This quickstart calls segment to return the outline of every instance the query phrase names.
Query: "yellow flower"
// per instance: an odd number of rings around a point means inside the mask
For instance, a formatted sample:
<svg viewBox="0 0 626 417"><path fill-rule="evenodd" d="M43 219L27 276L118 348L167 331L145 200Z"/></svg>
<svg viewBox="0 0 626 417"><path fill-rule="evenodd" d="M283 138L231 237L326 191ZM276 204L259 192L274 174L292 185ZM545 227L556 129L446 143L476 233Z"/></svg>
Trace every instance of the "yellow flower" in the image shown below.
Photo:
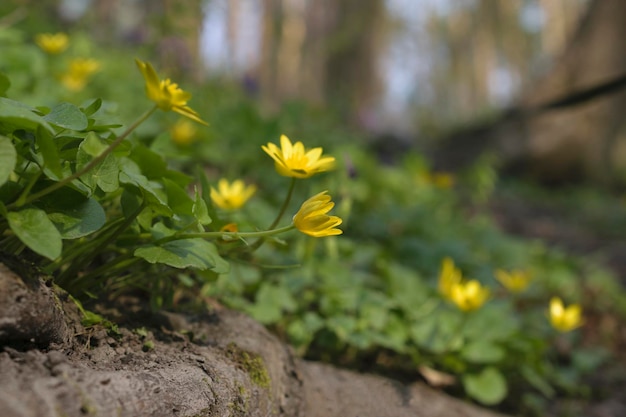
<svg viewBox="0 0 626 417"><path fill-rule="evenodd" d="M442 262L439 278L438 287L441 294L447 299L451 299L451 294L453 286L457 284L461 283L462 277L460 270L454 265L454 261L450 258L446 256Z"/></svg>
<svg viewBox="0 0 626 417"><path fill-rule="evenodd" d="M46 33L42 33L35 36L35 43L45 52L52 55L59 54L68 48L69 40L68 36L64 33L58 33L54 34Z"/></svg>
<svg viewBox="0 0 626 417"><path fill-rule="evenodd" d="M335 158L327 156L322 157L323 148L319 147L306 150L302 142L297 142L293 145L287 136L281 135L280 139L281 145L280 149L273 143L268 143L267 146L262 146L262 148L275 162L275 168L280 175L297 178L307 178L317 173L329 170L334 168Z"/></svg>
<svg viewBox="0 0 626 417"><path fill-rule="evenodd" d="M256 191L256 187L253 185L246 186L242 180L234 180L231 185L226 179L220 179L218 183L218 190L211 187L210 195L211 199L216 206L222 209L229 210L235 210L243 206L246 202Z"/></svg>
<svg viewBox="0 0 626 417"><path fill-rule="evenodd" d="M191 94L179 88L177 84L172 82L168 79L160 80L156 72L150 63L144 62L136 59L136 63L144 78L146 83L146 92L149 99L156 103L159 108L164 111L174 111L190 119L205 125L208 124L200 118L197 112L187 106L187 101L191 99Z"/></svg>
<svg viewBox="0 0 626 417"><path fill-rule="evenodd" d="M220 228L220 232L235 233L239 231L238 227L236 223L230 223L226 224Z"/></svg>
<svg viewBox="0 0 626 417"><path fill-rule="evenodd" d="M553 297L550 301L550 322L553 328L561 332L567 332L579 327L583 324L580 305L576 304L572 304L566 308L565 308L561 299L557 297Z"/></svg>
<svg viewBox="0 0 626 417"><path fill-rule="evenodd" d="M295 227L301 232L314 237L322 237L342 234L342 230L335 228L343 222L338 216L330 216L326 214L335 206L330 197L326 190L305 201L302 205L298 212L294 215L293 220Z"/></svg>
<svg viewBox="0 0 626 417"><path fill-rule="evenodd" d="M454 176L449 173L432 173L430 177L432 184L439 188L446 189L451 188L454 184Z"/></svg>
<svg viewBox="0 0 626 417"><path fill-rule="evenodd" d="M525 290L528 286L531 280L531 275L527 272L522 270L518 270L506 271L502 269L497 269L495 272L495 276L498 281L506 288L510 291L514 293L519 293Z"/></svg>
<svg viewBox="0 0 626 417"><path fill-rule="evenodd" d="M465 283L461 282L453 284L450 291L450 300L459 307L462 311L471 311L480 308L487 300L489 298L490 292L488 288L484 287L476 280L471 280Z"/></svg>
<svg viewBox="0 0 626 417"><path fill-rule="evenodd" d="M62 76L61 81L65 87L72 91L79 91L83 89L92 75L100 69L100 63L95 59L75 58L70 63L68 71Z"/></svg>
<svg viewBox="0 0 626 417"><path fill-rule="evenodd" d="M190 122L186 119L181 118L171 127L170 132L172 140L177 144L183 146L191 144L195 139L197 130L195 126Z"/></svg>

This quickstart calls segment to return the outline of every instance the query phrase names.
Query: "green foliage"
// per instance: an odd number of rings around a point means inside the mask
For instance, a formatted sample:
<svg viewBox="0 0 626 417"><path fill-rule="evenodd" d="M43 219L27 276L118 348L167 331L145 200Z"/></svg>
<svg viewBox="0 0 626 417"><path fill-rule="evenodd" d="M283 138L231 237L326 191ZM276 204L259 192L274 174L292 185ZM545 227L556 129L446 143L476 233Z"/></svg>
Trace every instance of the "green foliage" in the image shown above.
<svg viewBox="0 0 626 417"><path fill-rule="evenodd" d="M547 320L548 301L553 294L582 305L585 311L595 306L622 317L626 312L626 299L613 276L589 259L575 259L535 242L515 239L500 232L483 208L498 185L493 159L488 156L457 178L433 172L422 155L409 153L394 166L384 166L363 145L365 139L340 126L333 115L292 102L274 117L262 117L259 109L234 86L207 84L194 89L194 105L212 126L198 129L196 141L189 145L176 144L169 129L175 119L170 112L131 121L149 107L140 77L128 56L108 60L102 71L83 91L69 93L57 80L63 61L46 56L16 32L0 30L0 39L7 39L7 52L0 60L0 128L0 251L34 258L64 288L78 298L108 296L133 288L144 289L157 309L186 295L217 298L220 302L246 312L287 338L302 356L360 365L360 361L416 369L424 367L455 375L457 389L487 406L517 398L551 398L562 393L574 395L584 391L584 377L608 359L602 349L582 350L579 333L557 334ZM339 197L335 211L343 220L344 235L317 240L292 234L280 239L265 228L274 221L289 187L289 179L275 175L273 163L259 148L283 133L310 146L320 146L339 161L336 172L299 182L284 212L294 214L303 199L326 188ZM441 261L450 256L465 275L490 288L492 297L477 311L463 312L444 298L437 290ZM251 205L234 212L222 211L211 202L210 189L221 178L244 178L260 188ZM493 278L495 269L527 269L535 279L524 293L511 294ZM105 319L83 310L86 319L95 324ZM572 349L566 361L555 345ZM251 233L225 231L232 224ZM235 359L260 365L239 354ZM117 57L115 50L100 55Z"/></svg>

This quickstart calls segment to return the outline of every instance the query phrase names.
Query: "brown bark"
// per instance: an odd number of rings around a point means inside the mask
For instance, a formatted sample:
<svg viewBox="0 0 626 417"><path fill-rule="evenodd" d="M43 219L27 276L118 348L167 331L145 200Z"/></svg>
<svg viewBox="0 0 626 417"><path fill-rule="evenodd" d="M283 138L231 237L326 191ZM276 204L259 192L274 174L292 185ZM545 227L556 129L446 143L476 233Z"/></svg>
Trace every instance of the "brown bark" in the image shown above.
<svg viewBox="0 0 626 417"><path fill-rule="evenodd" d="M559 182L588 179L599 181L615 182L618 170L626 171L626 138L624 134L623 111L626 101L626 90L621 82L599 94L585 94L626 74L626 56L619 51L622 40L626 38L626 2L619 0L596 0L591 3L587 12L561 57L557 58L553 68L537 81L528 85L517 106L494 122L460 131L443 140L444 145L436 153L437 165L444 169L456 169L469 163L486 150L495 152L506 167L519 168L544 182ZM585 99L567 99L585 95ZM560 101L558 106L550 105Z"/></svg>
<svg viewBox="0 0 626 417"><path fill-rule="evenodd" d="M44 337L36 330L20 340L5 338L15 310L24 311L15 296L24 292L19 278L5 268L0 271L0 290L3 300L0 364L0 407L3 417L78 416L238 416L343 417L350 415L365 417L497 417L495 413L447 396L420 383L405 385L375 375L364 375L294 358L292 351L264 328L244 315L226 310L195 315L168 313L149 314L133 299L119 301L115 309L103 310L120 325L118 333L108 333L101 325L83 329L77 322L76 306L60 292L58 296L67 330L72 329L69 339ZM29 307L32 317L50 309L50 298L37 295L43 287L31 287ZM34 348L45 343L45 348Z"/></svg>
<svg viewBox="0 0 626 417"><path fill-rule="evenodd" d="M529 119L527 126L528 150L533 161L533 167L541 175L551 177L580 171L583 175L599 179L609 178L612 173L611 167L623 163L626 159L615 159L612 154L616 148L618 133L623 127L623 110L626 103L626 93L620 91L593 100L582 105L541 113ZM521 102L523 108L533 107L565 95L592 87L615 78L626 73L626 56L620 49L626 36L626 2L619 0L596 0L591 3L588 11L564 52L550 71L525 94Z"/></svg>

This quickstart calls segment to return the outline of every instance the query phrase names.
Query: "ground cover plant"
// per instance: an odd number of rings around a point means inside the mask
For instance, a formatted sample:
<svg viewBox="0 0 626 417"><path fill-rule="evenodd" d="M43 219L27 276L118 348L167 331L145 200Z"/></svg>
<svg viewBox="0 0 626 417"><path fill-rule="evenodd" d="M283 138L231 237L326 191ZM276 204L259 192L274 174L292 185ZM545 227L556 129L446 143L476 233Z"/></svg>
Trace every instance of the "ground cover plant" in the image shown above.
<svg viewBox="0 0 626 417"><path fill-rule="evenodd" d="M611 360L608 347L586 342L594 330L585 326L594 312L624 317L624 294L613 276L592 260L572 258L536 242L512 238L499 231L483 207L497 183L495 170L488 157L460 175L432 171L425 157L413 152L391 166L382 165L360 136L337 124L330 114L293 103L275 117L262 117L255 103L232 86L203 85L190 88L163 75L148 62L126 53L114 61L78 35L42 34L32 39L20 32L2 28L0 35L7 45L0 60L0 251L32 260L88 309L90 300L115 297L132 290L148 296L154 309L203 305L209 299L246 312L286 339L304 356L368 370L395 372L409 378L422 378L453 393L488 406L539 414L549 400L561 396L583 398L593 395L592 387L585 383L587 375Z"/></svg>

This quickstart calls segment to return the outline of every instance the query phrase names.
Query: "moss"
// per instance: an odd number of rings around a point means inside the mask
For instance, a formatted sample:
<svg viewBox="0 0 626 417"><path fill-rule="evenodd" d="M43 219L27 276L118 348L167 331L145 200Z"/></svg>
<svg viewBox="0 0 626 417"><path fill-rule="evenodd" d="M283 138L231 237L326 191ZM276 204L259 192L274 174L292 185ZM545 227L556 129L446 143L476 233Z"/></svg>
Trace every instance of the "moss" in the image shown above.
<svg viewBox="0 0 626 417"><path fill-rule="evenodd" d="M239 348L235 343L230 343L227 347L226 351L227 357L237 364L239 368L245 371L249 375L251 380L257 385L262 388L269 388L270 384L270 378L263 360L258 354L252 353Z"/></svg>

